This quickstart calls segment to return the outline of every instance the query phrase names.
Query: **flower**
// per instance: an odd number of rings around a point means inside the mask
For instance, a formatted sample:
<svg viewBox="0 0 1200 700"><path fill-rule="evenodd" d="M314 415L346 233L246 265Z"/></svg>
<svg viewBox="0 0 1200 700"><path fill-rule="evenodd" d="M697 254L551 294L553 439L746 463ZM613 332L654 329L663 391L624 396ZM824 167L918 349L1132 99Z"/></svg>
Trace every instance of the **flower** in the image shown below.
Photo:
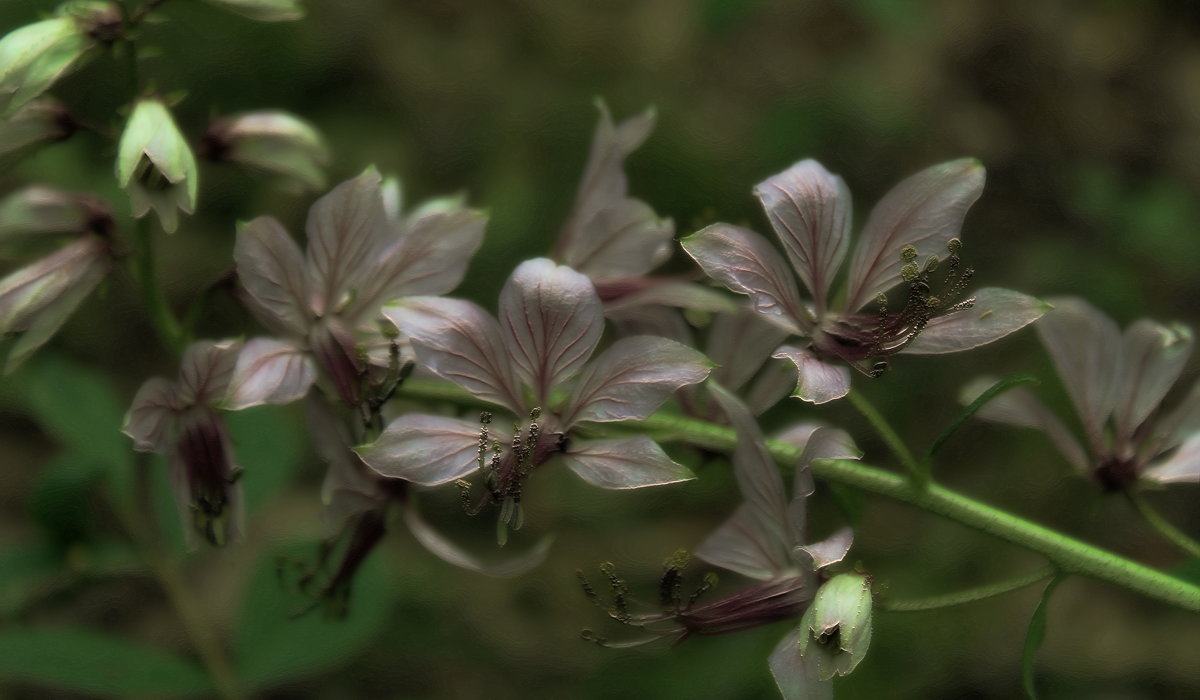
<svg viewBox="0 0 1200 700"><path fill-rule="evenodd" d="M136 450L167 455L171 487L189 538L193 529L212 545L222 546L241 533L242 495L238 481L241 471L235 460L226 423L218 410L229 388L241 345L233 341L196 341L185 350L176 382L159 377L148 379L138 391L126 417L123 432L133 439Z"/></svg>
<svg viewBox="0 0 1200 700"><path fill-rule="evenodd" d="M1036 326L1041 342L1050 355L1085 432L1082 446L1066 427L1029 389L1015 388L995 397L977 412L981 418L1044 431L1075 470L1092 477L1107 490L1129 490L1141 479L1159 483L1200 483L1200 382L1173 410L1167 411L1160 404L1178 379L1190 355L1194 341L1191 330L1179 324L1164 325L1144 318L1133 323L1123 333L1114 321L1078 297L1049 299L1054 307ZM982 377L964 389L964 398L974 398L993 382Z"/></svg>
<svg viewBox="0 0 1200 700"><path fill-rule="evenodd" d="M51 97L43 97L31 101L19 109L11 116L0 121L0 168L5 169L47 144L64 141L71 137L77 129L76 123L64 105Z"/></svg>
<svg viewBox="0 0 1200 700"><path fill-rule="evenodd" d="M367 365L358 343L359 336L380 339L380 305L410 295L445 294L460 283L471 256L480 246L486 216L455 203L421 208L406 218L387 216L379 174L370 170L336 187L310 208L307 224L308 249L304 254L277 220L263 216L239 227L234 253L237 271L248 305L263 323L284 339L262 339L248 343L238 375L247 378L229 400L238 408L265 402L283 402L302 397L315 378L311 355L346 405L359 405Z"/></svg>
<svg viewBox="0 0 1200 700"><path fill-rule="evenodd" d="M116 169L119 185L129 191L133 216L141 218L153 207L166 233L174 232L178 225L178 209L190 214L194 211L198 191L196 162L190 148L171 116L166 106L154 99L142 99L135 106L120 140Z"/></svg>
<svg viewBox="0 0 1200 700"><path fill-rule="evenodd" d="M793 361L799 373L794 396L819 404L847 395L851 378L846 364L874 377L888 366L881 358L900 352L935 354L964 350L992 342L1036 320L1047 308L1035 298L1007 290L986 287L967 299L958 300L973 272L961 266L959 232L968 207L979 197L984 181L983 169L976 160L964 159L931 167L901 182L872 209L850 261L843 301L834 303L832 285L849 251L851 201L844 183L814 160L805 160L759 184L755 190L796 274L813 298L803 303L787 265L764 238L747 229L719 222L683 240L683 247L709 275L733 291L749 295L755 311L787 331L808 340L804 347L782 346L775 355ZM899 311L889 310L886 292L904 281L910 296ZM947 275L943 283L936 287L932 276L943 265Z"/></svg>
<svg viewBox="0 0 1200 700"><path fill-rule="evenodd" d="M604 328L602 305L588 277L545 258L527 261L518 266L501 291L499 322L472 302L434 297L412 297L384 306L384 313L409 339L420 362L432 372L456 384L482 400L510 412L520 423L511 432L494 423L486 412L479 423L448 417L412 414L394 420L374 443L355 448L366 464L382 475L431 486L456 480L477 469L484 470L488 492L486 502L502 504L501 524L519 528L521 485L529 473L556 458L589 483L604 488L633 488L670 483L692 478L688 469L672 461L649 437L584 440L570 435L581 424L646 419L681 387L703 381L712 366L699 352L666 339L644 336L622 338L591 360Z"/></svg>
<svg viewBox="0 0 1200 700"><path fill-rule="evenodd" d="M289 113L280 111L257 111L226 117L213 122L205 133L203 154L213 160L238 163L282 176L302 186L315 190L325 186L323 167L329 158L327 149L319 132L310 124Z"/></svg>

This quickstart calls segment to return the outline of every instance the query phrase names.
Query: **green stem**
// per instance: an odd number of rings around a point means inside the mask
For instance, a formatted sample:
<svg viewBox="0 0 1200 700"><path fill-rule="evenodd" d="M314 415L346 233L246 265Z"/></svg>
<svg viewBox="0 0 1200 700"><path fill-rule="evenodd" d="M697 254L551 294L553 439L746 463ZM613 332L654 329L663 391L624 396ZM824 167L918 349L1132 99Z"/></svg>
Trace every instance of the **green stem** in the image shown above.
<svg viewBox="0 0 1200 700"><path fill-rule="evenodd" d="M1042 555L1062 574L1074 574L1109 583L1183 609L1200 614L1200 588L1135 562L937 485L919 486L897 474L851 460L817 460L810 465L813 474L824 481L846 485L911 505ZM676 416L658 414L646 420L628 424L664 441L675 440L723 451L731 451L739 438L733 429L712 423ZM457 387L443 383L409 379L398 393L407 397L477 405L480 401ZM783 465L794 466L802 453L797 447L769 439L767 445L773 457Z"/></svg>
<svg viewBox="0 0 1200 700"><path fill-rule="evenodd" d="M135 254L136 270L143 297L153 325L164 345L176 356L181 355L187 344L183 329L170 308L158 280L154 240L148 216L135 220L135 229L137 250Z"/></svg>
<svg viewBox="0 0 1200 700"><path fill-rule="evenodd" d="M998 395L1023 384L1035 385L1039 383L1036 377L1026 374L1014 374L1000 380L986 390L963 409L937 438L933 442L924 461L925 468L928 474L932 458L952 435L972 416L984 406Z"/></svg>
<svg viewBox="0 0 1200 700"><path fill-rule="evenodd" d="M1165 519L1147 502L1142 494L1134 491L1128 491L1127 495L1130 501L1143 519L1158 533L1177 547L1192 557L1200 559L1200 544L1181 531Z"/></svg>
<svg viewBox="0 0 1200 700"><path fill-rule="evenodd" d="M929 483L930 477L929 470L916 460L896 431L890 425L880 412L860 393L856 389L851 389L847 397L852 404L868 421L887 445L908 473L915 484L923 486Z"/></svg>
<svg viewBox="0 0 1200 700"><path fill-rule="evenodd" d="M877 603L879 609L895 612L912 612L939 609L978 601L1004 594L1024 588L1054 576L1058 570L1054 567L1048 566L1014 578L952 593L912 600L884 600Z"/></svg>

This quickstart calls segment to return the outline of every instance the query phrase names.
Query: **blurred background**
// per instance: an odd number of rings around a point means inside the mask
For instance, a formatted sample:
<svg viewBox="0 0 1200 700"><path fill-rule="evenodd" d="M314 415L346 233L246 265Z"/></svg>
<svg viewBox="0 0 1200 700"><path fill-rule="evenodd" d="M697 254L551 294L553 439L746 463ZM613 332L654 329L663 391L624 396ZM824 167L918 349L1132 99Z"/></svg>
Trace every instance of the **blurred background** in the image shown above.
<svg viewBox="0 0 1200 700"><path fill-rule="evenodd" d="M193 140L215 116L261 108L283 108L314 122L332 146L331 185L372 165L402 178L407 201L458 191L491 213L485 241L459 294L489 306L516 262L547 252L575 193L601 96L618 118L656 107L659 128L627 164L633 193L673 220L682 235L719 219L768 230L750 188L801 158L814 157L847 181L858 221L897 180L933 163L973 155L987 166L987 187L966 221L964 255L978 281L1040 296L1083 295L1124 325L1139 317L1200 323L1200 6L1189 2L799 2L744 0L565 2L561 0L314 1L301 22L261 25L200 2L177 0L163 6L164 23L146 27L142 43L161 49L143 68L160 93L185 92L174 114ZM765 658L789 625L622 651L601 649L578 638L585 626L619 640L579 590L574 573L613 560L636 594L655 601L662 561L679 547L692 548L739 500L725 464L684 453L701 479L643 493L604 493L548 471L527 496L529 526L508 546L518 550L553 532L554 546L545 565L514 580L493 580L456 569L427 554L398 522L357 583L346 623L285 617L296 601L275 574L278 556L313 559L323 466L306 445L301 411L263 408L231 418L251 503L246 542L224 551L200 550L185 559L189 584L238 660L258 649L256 693L273 698L770 698L775 693ZM115 432L138 384L152 374L174 376L174 361L156 342L129 275L122 270L81 308L52 343L0 387L0 626L73 627L106 632L188 657L192 649L166 599L129 548L95 483L101 470L127 468L128 441ZM1200 697L1200 618L1091 581L1069 579L1051 601L1037 677L1045 697L1121 699ZM876 613L872 651L853 675L836 683L838 698L1010 698L1019 696L1021 647L1040 587L969 606L928 613ZM1200 567L1154 536L1124 501L1077 477L1040 435L972 422L947 446L935 472L954 488L1154 566L1200 581ZM897 503L819 488L810 518L821 537L861 510L854 554L884 593L900 598L950 592L1042 566L1037 557ZM161 267L172 303L181 311L230 269L235 222L271 213L299 236L313 193L289 192L230 166L202 165L199 210L161 244ZM881 380L855 382L921 451L957 412L957 390L978 373L1034 372L1044 381L1039 391L1066 414L1067 402L1033 333L1025 331L979 351L942 358L900 357ZM83 132L0 173L0 195L32 181L93 192L128 210L112 176L114 147L96 135ZM102 56L52 90L85 117L117 127L114 111L128 99L128 78L118 60ZM767 415L767 426L815 418L849 429L874 464L889 465L888 453L847 405L816 410L793 401ZM429 498L431 517L479 552L494 556L490 522L465 522L452 495ZM259 331L228 295L217 294L204 310L201 335L221 337ZM1200 534L1200 489L1183 487L1150 497L1185 532ZM0 4L0 32L32 22L56 3L21 0ZM0 668L0 697L78 697L5 676ZM1190 389L1200 368L1193 359L1179 385Z"/></svg>

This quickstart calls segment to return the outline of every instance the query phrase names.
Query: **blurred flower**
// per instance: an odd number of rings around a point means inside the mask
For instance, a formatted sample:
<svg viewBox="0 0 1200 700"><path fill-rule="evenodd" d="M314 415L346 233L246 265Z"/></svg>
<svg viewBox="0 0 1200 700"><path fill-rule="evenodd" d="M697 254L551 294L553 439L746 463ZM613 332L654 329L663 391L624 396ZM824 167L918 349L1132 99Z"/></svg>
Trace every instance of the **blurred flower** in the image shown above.
<svg viewBox="0 0 1200 700"><path fill-rule="evenodd" d="M113 224L111 211L106 202L93 196L69 192L39 185L31 185L11 193L0 201L0 241L14 237L68 234L78 234L93 232L103 235L110 235Z"/></svg>
<svg viewBox="0 0 1200 700"><path fill-rule="evenodd" d="M311 207L307 222L308 249L304 254L275 218L261 217L240 227L233 252L239 277L246 294L246 304L270 330L285 338L248 342L243 369L247 382L230 397L230 406L239 408L267 401L282 402L302 397L315 378L310 356L314 358L336 393L347 405L358 406L369 357L359 338L374 342L385 340L378 325L382 304L408 296L447 293L459 284L473 254L480 245L486 219L482 213L457 204L418 209L406 218L387 216L378 172L371 170L336 187Z"/></svg>
<svg viewBox="0 0 1200 700"><path fill-rule="evenodd" d="M983 170L977 161L966 159L931 167L901 182L872 209L850 262L843 304L832 304L831 288L849 249L851 202L843 181L808 159L759 184L755 189L793 268L813 298L811 303L802 302L787 264L764 238L744 228L720 222L684 239L683 246L708 274L733 291L749 295L756 311L788 332L809 340L804 347L782 346L775 356L791 360L799 370L795 396L818 404L839 398L849 392L849 366L875 377L888 366L881 358L900 352L935 354L964 350L992 342L1036 320L1046 309L1037 299L1008 290L987 288L964 300L958 300L973 272L961 266L959 232L968 207L977 199L983 187ZM885 292L904 282L910 296L899 311L889 310ZM945 282L935 286L932 276L944 264ZM873 301L877 309L864 310ZM947 261L938 257L948 250Z"/></svg>
<svg viewBox="0 0 1200 700"><path fill-rule="evenodd" d="M235 461L226 424L218 409L228 390L241 346L233 341L197 341L189 346L182 357L178 379L174 382L158 377L147 380L138 391L126 417L123 432L133 439L136 450L167 455L171 487L189 538L194 530L212 545L222 546L241 533L242 495L238 480L241 470Z"/></svg>
<svg viewBox="0 0 1200 700"><path fill-rule="evenodd" d="M214 160L237 163L280 175L309 189L321 189L326 184L323 167L328 160L328 152L318 131L310 124L288 113L280 111L261 111L246 113L216 120L207 130L204 140L204 155Z"/></svg>
<svg viewBox="0 0 1200 700"><path fill-rule="evenodd" d="M11 372L54 334L72 313L106 276L112 265L112 251L110 241L104 237L87 234L54 253L17 270L0 280L0 334L22 333L21 337L10 350L5 365L5 373Z"/></svg>
<svg viewBox="0 0 1200 700"><path fill-rule="evenodd" d="M698 604L699 598L717 581L710 573L698 590L684 601L681 576L685 558L678 555L669 561L662 582L662 610L646 614L630 613L624 584L607 564L604 568L616 596L611 606L604 605L585 578L584 591L615 620L651 634L635 644L670 638L675 644L693 635L723 634L802 616L800 624L777 645L768 662L783 696L789 700L831 697L827 657L834 650L827 647L845 606L845 583L838 583L826 594L828 587L849 574L842 574L823 584L823 569L843 561L853 541L853 532L845 527L819 543L806 544L806 503L814 488L808 467L815 459L858 459L862 454L842 430L816 425L797 426L787 438L802 453L797 463L793 497L788 498L778 469L767 448L758 425L746 406L729 391L710 382L711 393L737 431L738 442L732 457L734 473L744 499L732 516L705 539L695 552L698 558L758 581L712 602ZM865 650L869 634L869 618L844 616L848 634L853 626L855 664ZM827 635L807 649L808 631L818 624ZM832 668L844 674L854 667L839 658ZM822 603L814 614L814 596ZM610 644L588 633L595 642Z"/></svg>
<svg viewBox="0 0 1200 700"><path fill-rule="evenodd" d="M55 17L21 27L0 38L0 116L8 117L25 104L45 91L56 81L79 67L82 58L95 41L87 34L89 26L69 15Z"/></svg>
<svg viewBox="0 0 1200 700"><path fill-rule="evenodd" d="M1138 479L1161 483L1200 483L1200 382L1171 412L1161 408L1162 401L1178 379L1190 355L1194 342L1191 330L1179 324L1164 325L1144 318L1135 322L1122 333L1114 321L1078 297L1050 299L1053 307L1036 325L1042 344L1050 355L1084 429L1085 440L1082 446L1066 427L1029 389L1011 389L985 404L977 414L984 419L1043 430L1069 462L1082 474L1090 475L1107 490L1127 490L1135 487ZM973 399L994 382L982 377L964 389L964 399Z"/></svg>
<svg viewBox="0 0 1200 700"><path fill-rule="evenodd" d="M16 111L12 116L0 121L0 168L6 168L43 145L65 140L75 132L76 126L65 106L52 98L46 97L31 101Z"/></svg>
<svg viewBox="0 0 1200 700"><path fill-rule="evenodd" d="M222 7L230 11L254 20L269 22L298 20L304 16L304 8L301 0L206 0L211 4Z"/></svg>
<svg viewBox="0 0 1200 700"><path fill-rule="evenodd" d="M585 481L603 488L633 488L670 483L692 478L687 469L671 460L649 437L589 440L570 438L571 429L583 423L645 419L658 409L678 388L704 380L712 366L700 353L670 340L645 336L620 339L590 362L604 328L603 309L590 280L582 274L543 258L519 264L500 293L500 322L472 302L434 297L414 297L384 306L384 313L409 339L420 362L432 372L464 388L478 398L508 410L520 423L510 432L492 423L488 413L478 422L412 413L393 421L375 442L356 449L367 465L384 476L402 478L418 484L435 485L458 479L477 469L484 471L488 502L501 504L501 539L507 526L520 528L522 483L531 472L557 457Z"/></svg>
<svg viewBox="0 0 1200 700"><path fill-rule="evenodd" d="M135 106L120 140L116 171L120 186L127 189L130 194L133 216L141 218L153 207L166 233L174 232L178 224L177 210L193 213L197 197L197 168L191 149L175 124L168 109L156 99L142 99Z"/></svg>

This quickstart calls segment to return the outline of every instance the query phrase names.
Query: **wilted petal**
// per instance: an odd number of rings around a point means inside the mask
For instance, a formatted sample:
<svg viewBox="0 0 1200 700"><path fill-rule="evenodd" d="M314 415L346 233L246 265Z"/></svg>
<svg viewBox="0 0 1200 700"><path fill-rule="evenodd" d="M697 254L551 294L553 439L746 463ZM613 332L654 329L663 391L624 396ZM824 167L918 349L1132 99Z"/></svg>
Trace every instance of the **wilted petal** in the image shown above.
<svg viewBox="0 0 1200 700"><path fill-rule="evenodd" d="M389 229L383 206L379 173L369 170L357 177L342 183L317 201L309 211L306 227L308 242L306 257L308 276L311 281L315 311L320 315L338 311L357 293L385 242Z"/></svg>
<svg viewBox="0 0 1200 700"><path fill-rule="evenodd" d="M681 241L684 250L695 259L705 273L734 292L749 295L755 311L791 333L802 334L813 326L804 311L792 275L776 250L763 237L749 230L728 224L718 223L705 228Z"/></svg>
<svg viewBox="0 0 1200 700"><path fill-rule="evenodd" d="M995 396L975 413L979 418L1005 424L1041 430L1049 437L1069 463L1082 473L1088 472L1089 462L1086 453L1072 434L1053 412L1048 409L1034 393L1023 387L1015 387ZM967 405L996 383L996 378L980 377L964 387L960 394L960 401Z"/></svg>
<svg viewBox="0 0 1200 700"><path fill-rule="evenodd" d="M1136 322L1125 331L1123 341L1123 360L1117 385L1113 415L1119 442L1123 442L1132 436L1134 432L1158 406L1180 375L1192 351L1193 337L1190 329L1178 324L1167 326L1143 319Z"/></svg>
<svg viewBox="0 0 1200 700"><path fill-rule="evenodd" d="M1104 427L1114 405L1122 361L1123 345L1120 330L1116 323L1085 301L1074 298L1049 299L1054 308L1045 315L1035 327L1081 419L1095 453L1105 452Z"/></svg>
<svg viewBox="0 0 1200 700"><path fill-rule="evenodd" d="M984 288L972 295L974 306L931 319L913 341L904 348L902 352L912 354L938 354L962 351L991 343L1035 321L1052 308L1049 304L1019 292L997 288Z"/></svg>
<svg viewBox="0 0 1200 700"><path fill-rule="evenodd" d="M570 469L587 482L597 487L611 489L630 489L674 483L694 478L693 474L685 467L671 460L656 442L645 436L638 436L633 438L593 440L572 440L568 450L562 454L563 460Z"/></svg>
<svg viewBox="0 0 1200 700"><path fill-rule="evenodd" d="M402 333L409 338L421 363L434 373L457 384L479 398L508 408L518 415L524 414L524 405L498 325L484 310L471 302L433 297L412 297L383 307L383 315L393 322Z"/></svg>
<svg viewBox="0 0 1200 700"><path fill-rule="evenodd" d="M775 325L767 322L757 314L742 309L732 313L722 313L715 316L709 329L706 349L710 359L718 366L714 371L714 379L732 391L738 390L757 373L773 352L787 337L787 332Z"/></svg>
<svg viewBox="0 0 1200 700"><path fill-rule="evenodd" d="M933 166L904 180L891 190L872 210L865 224L851 261L846 310L855 311L901 281L901 250L911 244L916 247L920 261L931 255L944 256L948 240L959 235L966 212L981 194L985 177L984 167L975 159L962 159Z"/></svg>
<svg viewBox="0 0 1200 700"><path fill-rule="evenodd" d="M826 539L816 543L797 547L811 557L814 569L819 569L842 561L846 556L853 543L854 536L851 528L843 527Z"/></svg>
<svg viewBox="0 0 1200 700"><path fill-rule="evenodd" d="M1200 484L1200 434L1196 434L1184 441L1170 457L1147 470L1144 475L1148 479L1166 484L1173 483L1195 483Z"/></svg>
<svg viewBox="0 0 1200 700"><path fill-rule="evenodd" d="M544 402L552 391L580 370L599 342L604 327L602 307L591 282L586 276L543 257L519 264L502 290L499 303L500 323L506 345L522 378L534 388L537 401Z"/></svg>
<svg viewBox="0 0 1200 700"><path fill-rule="evenodd" d="M779 643L769 657L769 664L772 674L784 700L833 700L832 682L819 679L814 662L800 652L799 642L802 637L807 635L807 629L797 628L787 634Z"/></svg>
<svg viewBox="0 0 1200 700"><path fill-rule="evenodd" d="M822 404L845 396L850 391L850 370L845 365L824 363L810 352L791 346L781 346L772 357L790 360L797 368L797 380L793 396L815 404Z"/></svg>
<svg viewBox="0 0 1200 700"><path fill-rule="evenodd" d="M520 575L536 567L544 561L548 553L552 538L546 536L527 552L493 561L486 561L462 549L436 530L418 514L412 505L403 509L405 522L413 536L429 551L448 563L467 570L499 578L508 578Z"/></svg>
<svg viewBox="0 0 1200 700"><path fill-rule="evenodd" d="M434 486L461 478L477 468L480 423L451 418L418 414L407 414L390 423L377 440L371 444L356 447L355 451L369 467L383 476L403 479L420 485Z"/></svg>
<svg viewBox="0 0 1200 700"><path fill-rule="evenodd" d="M618 340L585 368L563 412L566 428L581 420L601 422L645 419L661 406L679 388L701 382L710 372L712 364L698 351L665 338L639 336Z"/></svg>
<svg viewBox="0 0 1200 700"><path fill-rule="evenodd" d="M205 340L193 342L185 351L180 363L179 400L183 406L215 404L225 396L237 365L240 343L230 340L217 342Z"/></svg>
<svg viewBox="0 0 1200 700"><path fill-rule="evenodd" d="M812 295L819 317L827 307L829 290L848 249L852 210L850 194L841 178L830 173L819 163L813 160L803 160L785 171L758 184L755 190L798 275Z"/></svg>
<svg viewBox="0 0 1200 700"><path fill-rule="evenodd" d="M255 302L286 331L300 337L305 336L314 314L309 307L310 294L301 251L293 239L276 220L270 217L261 217L239 227L234 248L234 256L239 280Z"/></svg>
<svg viewBox="0 0 1200 700"><path fill-rule="evenodd" d="M126 416L122 431L134 440L135 449L139 451L165 453L170 445L172 422L179 407L176 389L172 382L160 377L156 377L148 380L140 387Z"/></svg>
<svg viewBox="0 0 1200 700"><path fill-rule="evenodd" d="M312 360L308 354L288 342L270 338L257 338L246 342L238 356L236 366L222 407L228 410L238 410L262 404L286 404L301 398L306 394L316 377L316 371Z"/></svg>

